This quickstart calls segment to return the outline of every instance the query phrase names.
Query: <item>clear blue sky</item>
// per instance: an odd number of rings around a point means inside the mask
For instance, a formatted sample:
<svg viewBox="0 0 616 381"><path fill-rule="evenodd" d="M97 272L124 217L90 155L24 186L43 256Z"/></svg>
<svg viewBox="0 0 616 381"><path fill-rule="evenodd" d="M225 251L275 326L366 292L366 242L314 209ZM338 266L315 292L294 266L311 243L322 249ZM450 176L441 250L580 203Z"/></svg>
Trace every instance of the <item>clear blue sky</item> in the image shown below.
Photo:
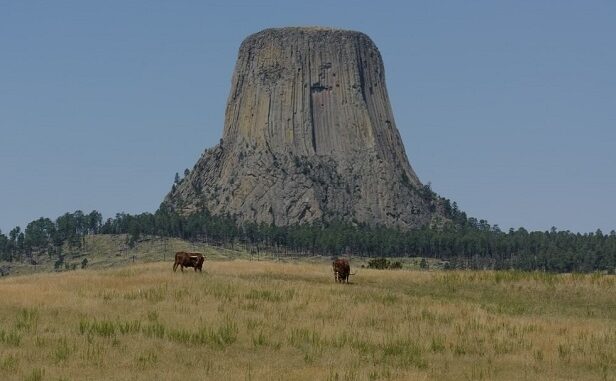
<svg viewBox="0 0 616 381"><path fill-rule="evenodd" d="M402 1L398 2L286 1L36 1L8 0L0 2L0 228L4 232L42 216L54 218L67 211L98 209L106 218L122 211L133 213L156 210L172 183L174 174L192 166L205 148L214 145L222 135L224 111L239 43L249 34L268 27L299 25L322 25L363 31L373 39L383 55L390 98L410 161L423 183L431 182L436 192L457 202L468 213L505 229L510 227L545 230L553 226L574 231L616 230L616 1Z"/></svg>

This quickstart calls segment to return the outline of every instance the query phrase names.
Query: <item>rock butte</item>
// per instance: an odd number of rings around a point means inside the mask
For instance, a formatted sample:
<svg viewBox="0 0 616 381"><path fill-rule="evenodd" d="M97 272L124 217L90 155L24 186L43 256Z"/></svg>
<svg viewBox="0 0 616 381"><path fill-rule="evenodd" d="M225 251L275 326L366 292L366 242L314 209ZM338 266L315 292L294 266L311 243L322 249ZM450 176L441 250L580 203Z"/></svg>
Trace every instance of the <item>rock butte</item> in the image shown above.
<svg viewBox="0 0 616 381"><path fill-rule="evenodd" d="M205 151L192 170L165 199L163 204L185 215L207 209L213 214L229 214L241 220L285 225L335 220L403 228L413 228L432 222L444 215L441 199L421 192L422 185L408 161L393 115L386 88L383 62L378 49L369 37L360 32L314 27L296 27L263 30L246 38L241 44L226 109L224 131L220 144Z"/></svg>

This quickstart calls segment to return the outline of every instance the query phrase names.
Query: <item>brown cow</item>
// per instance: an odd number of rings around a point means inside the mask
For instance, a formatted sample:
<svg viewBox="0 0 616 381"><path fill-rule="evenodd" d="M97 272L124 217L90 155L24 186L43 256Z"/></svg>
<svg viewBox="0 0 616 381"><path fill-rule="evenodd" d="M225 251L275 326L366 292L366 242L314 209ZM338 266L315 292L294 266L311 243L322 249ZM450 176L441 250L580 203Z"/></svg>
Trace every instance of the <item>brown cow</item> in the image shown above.
<svg viewBox="0 0 616 381"><path fill-rule="evenodd" d="M333 261L332 266L334 274L334 278L336 282L344 282L348 283L349 277L351 275L355 275L354 273L350 273L350 265L348 260L343 258L344 259L337 259Z"/></svg>
<svg viewBox="0 0 616 381"><path fill-rule="evenodd" d="M183 267L193 267L195 272L198 270L202 273L202 268L204 261L204 256L200 253L180 252L175 253L175 261L173 267L174 273L179 265L183 273Z"/></svg>

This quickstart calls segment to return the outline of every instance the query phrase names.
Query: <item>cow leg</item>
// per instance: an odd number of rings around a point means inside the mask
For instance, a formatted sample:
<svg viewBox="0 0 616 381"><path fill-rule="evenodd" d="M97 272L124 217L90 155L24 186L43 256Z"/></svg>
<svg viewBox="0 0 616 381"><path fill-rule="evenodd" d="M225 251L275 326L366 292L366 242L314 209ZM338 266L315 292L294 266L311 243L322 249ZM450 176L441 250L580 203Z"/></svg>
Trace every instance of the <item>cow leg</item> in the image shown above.
<svg viewBox="0 0 616 381"><path fill-rule="evenodd" d="M181 263L180 265L181 271L184 272L183 268L184 270L184 267Z"/></svg>

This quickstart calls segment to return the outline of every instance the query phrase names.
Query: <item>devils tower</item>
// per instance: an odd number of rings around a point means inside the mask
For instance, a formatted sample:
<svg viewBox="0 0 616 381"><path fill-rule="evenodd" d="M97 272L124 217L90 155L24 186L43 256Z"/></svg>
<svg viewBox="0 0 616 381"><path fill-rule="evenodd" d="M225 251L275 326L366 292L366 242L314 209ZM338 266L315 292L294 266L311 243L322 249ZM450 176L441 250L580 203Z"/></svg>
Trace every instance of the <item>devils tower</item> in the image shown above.
<svg viewBox="0 0 616 381"><path fill-rule="evenodd" d="M294 28L267 29L250 36L241 43L226 109L223 137L218 145L205 151L192 170L166 197L163 204L185 215L207 209L214 215L227 214L240 220L285 225L337 220L410 229L430 223L442 215L441 199L426 191L410 165L395 123L386 87L383 61L377 48L369 37L359 32L325 28Z"/></svg>

